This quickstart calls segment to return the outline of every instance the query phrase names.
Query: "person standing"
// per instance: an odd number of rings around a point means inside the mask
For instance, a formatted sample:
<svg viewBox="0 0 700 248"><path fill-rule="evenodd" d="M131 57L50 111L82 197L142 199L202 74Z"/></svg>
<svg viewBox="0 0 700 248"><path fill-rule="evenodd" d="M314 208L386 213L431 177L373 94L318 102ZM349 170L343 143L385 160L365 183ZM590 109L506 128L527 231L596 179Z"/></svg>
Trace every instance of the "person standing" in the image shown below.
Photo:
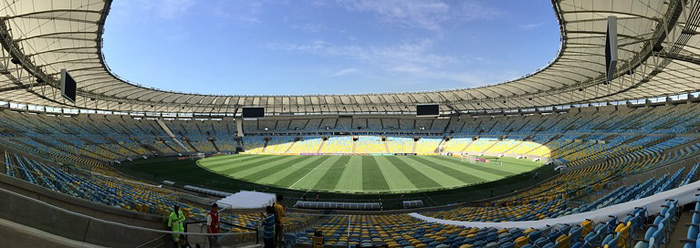
<svg viewBox="0 0 700 248"><path fill-rule="evenodd" d="M277 195L276 197L276 201L273 206L274 213L276 217L275 220L275 241L277 244L277 246L282 247L283 243L283 229L284 225L283 223L283 219L285 215L285 208L286 208L282 203L283 199L283 195Z"/></svg>
<svg viewBox="0 0 700 248"><path fill-rule="evenodd" d="M275 210L273 206L266 206L266 212L267 216L262 220L262 228L264 244L264 248L275 248L276 228L276 219Z"/></svg>
<svg viewBox="0 0 700 248"><path fill-rule="evenodd" d="M172 232L178 232L172 234L173 239L177 245L179 241L181 233L184 233L184 225L185 217L178 205L174 205L174 210L169 216L168 223L168 227L170 227Z"/></svg>
<svg viewBox="0 0 700 248"><path fill-rule="evenodd" d="M214 202L211 207L211 211L208 213L206 217L207 233L212 234L218 234L220 231L220 221L218 209L218 205ZM209 246L213 248L218 246L217 245L218 236L216 235L210 235L212 236L208 236Z"/></svg>

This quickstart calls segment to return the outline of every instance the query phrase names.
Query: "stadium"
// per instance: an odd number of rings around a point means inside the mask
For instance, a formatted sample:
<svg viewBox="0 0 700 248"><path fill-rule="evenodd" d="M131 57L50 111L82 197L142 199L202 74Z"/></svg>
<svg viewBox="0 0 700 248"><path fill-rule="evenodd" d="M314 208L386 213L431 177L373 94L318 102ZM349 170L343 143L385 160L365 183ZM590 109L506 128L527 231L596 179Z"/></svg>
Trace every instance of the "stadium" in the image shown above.
<svg viewBox="0 0 700 248"><path fill-rule="evenodd" d="M175 92L136 84L113 73L103 52L103 36L113 2L109 0L17 0L0 2L0 162L0 237L5 247L181 247L215 247L259 247L270 240L268 216L274 216L276 247L403 247L418 248L537 247L698 247L700 216L700 170L700 37L700 3L690 0L550 1L561 39L558 53L547 66L507 82L458 89L406 92L399 86L396 93L271 95L224 95ZM210 231L212 203L217 205L217 232Z"/></svg>

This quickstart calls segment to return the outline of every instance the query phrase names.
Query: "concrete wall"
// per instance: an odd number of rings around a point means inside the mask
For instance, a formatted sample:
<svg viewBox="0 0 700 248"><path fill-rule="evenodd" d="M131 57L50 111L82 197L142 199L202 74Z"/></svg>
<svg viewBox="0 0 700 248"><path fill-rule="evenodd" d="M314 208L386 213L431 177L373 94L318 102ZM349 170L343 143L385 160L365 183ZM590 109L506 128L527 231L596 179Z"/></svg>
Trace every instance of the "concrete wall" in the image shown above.
<svg viewBox="0 0 700 248"><path fill-rule="evenodd" d="M76 198L60 193L44 189L20 180L0 175L0 218L69 239L77 241L113 247L134 247L154 240L158 243L166 242L169 235L149 230L166 230L164 218L157 216L132 212L107 206Z"/></svg>

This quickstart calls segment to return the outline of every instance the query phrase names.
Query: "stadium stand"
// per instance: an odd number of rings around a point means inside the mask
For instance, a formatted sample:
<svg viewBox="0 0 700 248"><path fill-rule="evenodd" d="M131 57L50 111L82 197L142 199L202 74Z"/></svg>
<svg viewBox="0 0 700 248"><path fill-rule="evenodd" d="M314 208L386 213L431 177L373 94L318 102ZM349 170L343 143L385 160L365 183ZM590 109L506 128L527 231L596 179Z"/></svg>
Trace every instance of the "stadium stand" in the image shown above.
<svg viewBox="0 0 700 248"><path fill-rule="evenodd" d="M77 216L83 217L116 211L126 212L130 221L152 219L161 227L174 205L180 206L188 220L201 228L211 203L230 192L250 187L301 196L284 203L297 203L284 218L286 247L315 247L319 239L331 247L482 248L683 247L700 247L700 199L697 195L700 162L700 106L696 84L700 6L694 1L616 1L612 3L552 1L560 26L562 43L556 60L536 72L508 82L476 88L432 92L306 96L229 96L188 94L151 89L121 80L107 68L101 50L105 19L112 1L38 1L18 0L1 3L0 41L3 47L0 69L0 144L2 193L25 194L20 202L33 202L49 210L34 214L67 213L88 204ZM404 197L402 191L362 195L372 184L349 193L320 191L328 199L308 201L306 192L240 180L230 189L215 188L228 178L222 176L196 186L151 175L124 175L124 164L168 156L165 168L178 171L179 161L226 153L294 155L306 154L385 155L384 159L427 154L437 165L433 170L447 175L463 164L440 165L444 159L458 160L479 155L489 159L504 156L514 160L543 160L544 167L497 181L444 189L455 194L445 196L429 190ZM620 17L620 64L613 80L605 80L603 18L611 15ZM252 234L261 224L260 210L224 209L221 215L225 233ZM348 178L376 179L371 171L398 171L394 168L379 168L379 163L368 164L356 175L342 174L349 156L334 156L345 158L325 165L338 173L326 173L320 180L333 182ZM69 68L80 81L77 101L68 102L58 96L57 77L61 68ZM272 165L295 165L290 157L250 155L254 157L272 157L264 170L247 175L251 178L279 172ZM417 117L413 106L428 103L439 103L440 117ZM266 117L251 119L240 117L241 108L255 105L266 106ZM495 189L501 192L471 201L446 197ZM33 223L60 235L63 220L46 219ZM295 185L314 170L304 169L294 175L280 175ZM506 171L491 164L476 168ZM546 168L552 177L537 178ZM2 209L24 205L0 203ZM32 214L17 212L17 221ZM125 246L147 246L131 243L123 236ZM248 236L238 244L253 244ZM70 200L58 203L55 194ZM425 206L410 210L407 203ZM248 170L252 164L231 170Z"/></svg>

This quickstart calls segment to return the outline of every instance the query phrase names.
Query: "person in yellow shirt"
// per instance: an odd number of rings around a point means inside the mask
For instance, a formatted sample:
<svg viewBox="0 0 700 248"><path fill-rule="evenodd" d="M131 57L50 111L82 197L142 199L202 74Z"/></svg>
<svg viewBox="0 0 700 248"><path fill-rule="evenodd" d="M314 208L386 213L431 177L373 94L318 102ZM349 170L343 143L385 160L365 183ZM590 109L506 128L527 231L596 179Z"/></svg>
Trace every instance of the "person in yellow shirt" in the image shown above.
<svg viewBox="0 0 700 248"><path fill-rule="evenodd" d="M285 212L286 208L282 203L283 199L283 195L277 195L276 197L276 201L273 206L274 210L275 220L275 233L274 231L275 239L275 244L279 247L283 247L283 219L285 215Z"/></svg>

